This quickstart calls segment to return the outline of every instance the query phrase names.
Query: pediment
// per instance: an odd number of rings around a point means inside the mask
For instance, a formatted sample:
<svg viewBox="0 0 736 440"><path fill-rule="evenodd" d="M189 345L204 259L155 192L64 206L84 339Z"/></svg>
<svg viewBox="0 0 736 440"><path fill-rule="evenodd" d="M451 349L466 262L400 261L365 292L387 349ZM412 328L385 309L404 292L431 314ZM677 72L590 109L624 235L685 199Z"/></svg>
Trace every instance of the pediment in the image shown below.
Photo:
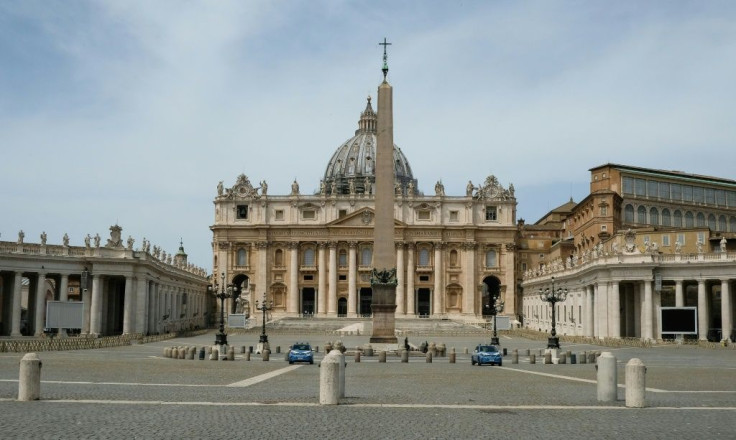
<svg viewBox="0 0 736 440"><path fill-rule="evenodd" d="M336 226L343 227L373 227L375 224L375 213L373 209L365 207L343 217L335 220L327 224L328 227ZM399 220L394 219L394 227L404 227L407 225Z"/></svg>

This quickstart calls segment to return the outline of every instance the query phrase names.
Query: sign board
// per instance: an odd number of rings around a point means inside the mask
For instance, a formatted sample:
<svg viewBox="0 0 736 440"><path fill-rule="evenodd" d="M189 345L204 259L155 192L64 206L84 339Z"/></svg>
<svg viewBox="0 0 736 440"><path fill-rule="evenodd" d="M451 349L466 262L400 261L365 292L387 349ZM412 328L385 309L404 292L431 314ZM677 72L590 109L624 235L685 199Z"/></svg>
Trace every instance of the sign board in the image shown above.
<svg viewBox="0 0 736 440"><path fill-rule="evenodd" d="M83 311L84 303L80 301L48 301L47 304L45 328L58 328L81 329L83 326Z"/></svg>
<svg viewBox="0 0 736 440"><path fill-rule="evenodd" d="M662 334L685 334L698 335L698 318L697 307L660 307L660 329Z"/></svg>
<svg viewBox="0 0 736 440"><path fill-rule="evenodd" d="M230 328L247 328L247 318L245 314L229 314L227 318L227 326Z"/></svg>
<svg viewBox="0 0 736 440"><path fill-rule="evenodd" d="M497 316L496 319L497 330L510 330L511 328L510 317L508 316Z"/></svg>

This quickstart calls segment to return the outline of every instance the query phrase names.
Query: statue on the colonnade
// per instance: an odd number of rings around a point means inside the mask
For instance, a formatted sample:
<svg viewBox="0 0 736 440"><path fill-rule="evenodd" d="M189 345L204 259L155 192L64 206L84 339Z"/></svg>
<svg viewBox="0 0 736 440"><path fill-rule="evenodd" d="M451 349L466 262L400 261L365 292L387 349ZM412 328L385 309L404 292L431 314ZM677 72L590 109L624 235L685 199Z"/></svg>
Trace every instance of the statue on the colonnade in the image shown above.
<svg viewBox="0 0 736 440"><path fill-rule="evenodd" d="M470 197L471 196L473 195L473 192L475 188L471 180L469 180L467 185L466 186L466 196Z"/></svg>
<svg viewBox="0 0 736 440"><path fill-rule="evenodd" d="M65 233L63 237L63 246L68 247L69 245L69 237L67 233Z"/></svg>
<svg viewBox="0 0 736 440"><path fill-rule="evenodd" d="M18 239L17 243L19 244L23 244L24 240L24 238L25 234L24 234L23 230L20 230L18 234Z"/></svg>
<svg viewBox="0 0 736 440"><path fill-rule="evenodd" d="M224 189L223 181L219 181L218 185L217 186L217 190L218 196L219 196L223 195Z"/></svg>
<svg viewBox="0 0 736 440"><path fill-rule="evenodd" d="M129 250L133 250L133 246L135 241L130 234L127 240L127 249Z"/></svg>
<svg viewBox="0 0 736 440"><path fill-rule="evenodd" d="M100 246L100 242L101 238L98 233L97 233L94 238L94 242L95 248L99 248Z"/></svg>
<svg viewBox="0 0 736 440"><path fill-rule="evenodd" d="M444 196L445 194L444 186L441 181L437 181L437 182L435 185L435 190L436 196Z"/></svg>
<svg viewBox="0 0 736 440"><path fill-rule="evenodd" d="M295 178L291 186L291 195L298 195L300 190L299 187L299 185L296 179Z"/></svg>
<svg viewBox="0 0 736 440"><path fill-rule="evenodd" d="M47 241L47 234L43 231L40 236L41 241L41 245L45 246Z"/></svg>
<svg viewBox="0 0 736 440"><path fill-rule="evenodd" d="M264 179L260 184L261 190L261 195L266 197L268 189L268 185L266 181Z"/></svg>
<svg viewBox="0 0 736 440"><path fill-rule="evenodd" d="M87 234L85 238L84 237L85 246L86 248L90 248L91 238L90 234Z"/></svg>

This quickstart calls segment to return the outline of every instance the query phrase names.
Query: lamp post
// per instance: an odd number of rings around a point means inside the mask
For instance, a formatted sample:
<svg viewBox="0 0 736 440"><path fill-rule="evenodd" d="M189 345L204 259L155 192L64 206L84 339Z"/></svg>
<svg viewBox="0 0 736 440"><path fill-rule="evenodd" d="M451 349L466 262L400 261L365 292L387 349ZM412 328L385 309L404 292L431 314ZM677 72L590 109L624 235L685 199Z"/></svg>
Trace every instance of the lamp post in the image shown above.
<svg viewBox="0 0 736 440"><path fill-rule="evenodd" d="M558 302L565 302L568 292L567 288L559 288L555 289L555 278L552 276L552 288L539 288L540 299L551 304L552 308L552 322L551 337L548 338L548 344L547 348L552 349L560 349L559 339L556 335L556 319L555 304Z"/></svg>
<svg viewBox="0 0 736 440"><path fill-rule="evenodd" d="M268 338L266 332L266 311L271 310L273 305L273 301L267 301L267 297L264 291L263 299L260 303L257 299L255 310L261 310L263 314L262 321L262 333L259 339L259 343L264 344L268 344Z"/></svg>
<svg viewBox="0 0 736 440"><path fill-rule="evenodd" d="M491 339L491 344L496 345L500 345L500 341L497 334L497 314L503 312L505 304L500 297L500 292L495 292L489 295L488 294L489 302L483 306L489 314L493 317L493 335ZM488 291L488 286L483 282L480 286L484 297Z"/></svg>
<svg viewBox="0 0 736 440"><path fill-rule="evenodd" d="M220 322L219 331L216 335L215 345L227 345L227 336L224 331L224 300L231 297L236 290L232 284L225 286L225 275L224 271L221 275L220 291L218 293L218 286L216 282L213 286L208 286L208 290L217 298L220 299L221 304L220 313Z"/></svg>

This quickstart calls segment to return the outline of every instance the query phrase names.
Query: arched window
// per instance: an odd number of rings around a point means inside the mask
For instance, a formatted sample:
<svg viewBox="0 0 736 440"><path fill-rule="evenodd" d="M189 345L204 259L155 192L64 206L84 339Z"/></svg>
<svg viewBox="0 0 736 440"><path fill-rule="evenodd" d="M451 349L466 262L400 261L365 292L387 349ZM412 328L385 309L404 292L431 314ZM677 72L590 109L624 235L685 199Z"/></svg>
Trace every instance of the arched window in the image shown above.
<svg viewBox="0 0 736 440"><path fill-rule="evenodd" d="M659 213L657 208L652 207L650 210L650 223L648 224L655 225L659 225Z"/></svg>
<svg viewBox="0 0 736 440"><path fill-rule="evenodd" d="M425 248L426 249L420 249L419 254L419 260L418 265L424 267L429 266L430 264L430 255L429 250Z"/></svg>
<svg viewBox="0 0 736 440"><path fill-rule="evenodd" d="M280 248L275 251L274 261L275 259L275 266L279 267L283 266L283 252Z"/></svg>
<svg viewBox="0 0 736 440"><path fill-rule="evenodd" d="M642 224L646 224L647 222L647 212L645 207L643 206L639 206L637 210L637 223Z"/></svg>
<svg viewBox="0 0 736 440"><path fill-rule="evenodd" d="M457 250L454 249L450 251L450 267L457 267L458 265L458 254Z"/></svg>
<svg viewBox="0 0 736 440"><path fill-rule="evenodd" d="M736 232L736 217L733 217L733 216L729 218L729 232Z"/></svg>
<svg viewBox="0 0 736 440"><path fill-rule="evenodd" d="M624 213L624 222L627 223L633 223L634 221L634 209L632 205L629 204L625 206Z"/></svg>
<svg viewBox="0 0 736 440"><path fill-rule="evenodd" d="M705 227L706 225L705 217L703 213L701 212L699 212L696 217L697 221L697 226L700 227Z"/></svg>
<svg viewBox="0 0 736 440"><path fill-rule="evenodd" d="M343 249L339 251L338 258L338 264L340 267L344 267L348 266L348 256L346 250Z"/></svg>
<svg viewBox="0 0 736 440"><path fill-rule="evenodd" d="M693 228L694 226L694 217L692 213L693 212L687 211L685 214L685 227L689 228Z"/></svg>
<svg viewBox="0 0 736 440"><path fill-rule="evenodd" d="M719 218L718 225L718 230L724 232L728 231L727 230L727 224L726 217L723 215L722 214Z"/></svg>
<svg viewBox="0 0 736 440"><path fill-rule="evenodd" d="M240 248L237 253L237 265L240 266L247 266L247 253L246 249L242 248Z"/></svg>
<svg viewBox="0 0 736 440"><path fill-rule="evenodd" d="M303 265L306 266L314 266L315 264L315 256L314 249L310 248L308 248L304 250L303 257Z"/></svg>
<svg viewBox="0 0 736 440"><path fill-rule="evenodd" d="M673 217L674 221L673 225L676 227L682 227L682 215L681 211L675 209Z"/></svg>
<svg viewBox="0 0 736 440"><path fill-rule="evenodd" d="M360 265L365 266L371 266L372 262L372 249L368 247L366 247L361 249L361 261Z"/></svg>
<svg viewBox="0 0 736 440"><path fill-rule="evenodd" d="M486 267L496 267L497 265L497 254L495 250L488 250L486 253L486 260L485 258Z"/></svg>
<svg viewBox="0 0 736 440"><path fill-rule="evenodd" d="M671 226L671 218L669 209L666 208L662 210L661 223L664 226Z"/></svg>
<svg viewBox="0 0 736 440"><path fill-rule="evenodd" d="M708 227L713 231L717 230L716 229L716 219L715 215L711 214L708 217Z"/></svg>

